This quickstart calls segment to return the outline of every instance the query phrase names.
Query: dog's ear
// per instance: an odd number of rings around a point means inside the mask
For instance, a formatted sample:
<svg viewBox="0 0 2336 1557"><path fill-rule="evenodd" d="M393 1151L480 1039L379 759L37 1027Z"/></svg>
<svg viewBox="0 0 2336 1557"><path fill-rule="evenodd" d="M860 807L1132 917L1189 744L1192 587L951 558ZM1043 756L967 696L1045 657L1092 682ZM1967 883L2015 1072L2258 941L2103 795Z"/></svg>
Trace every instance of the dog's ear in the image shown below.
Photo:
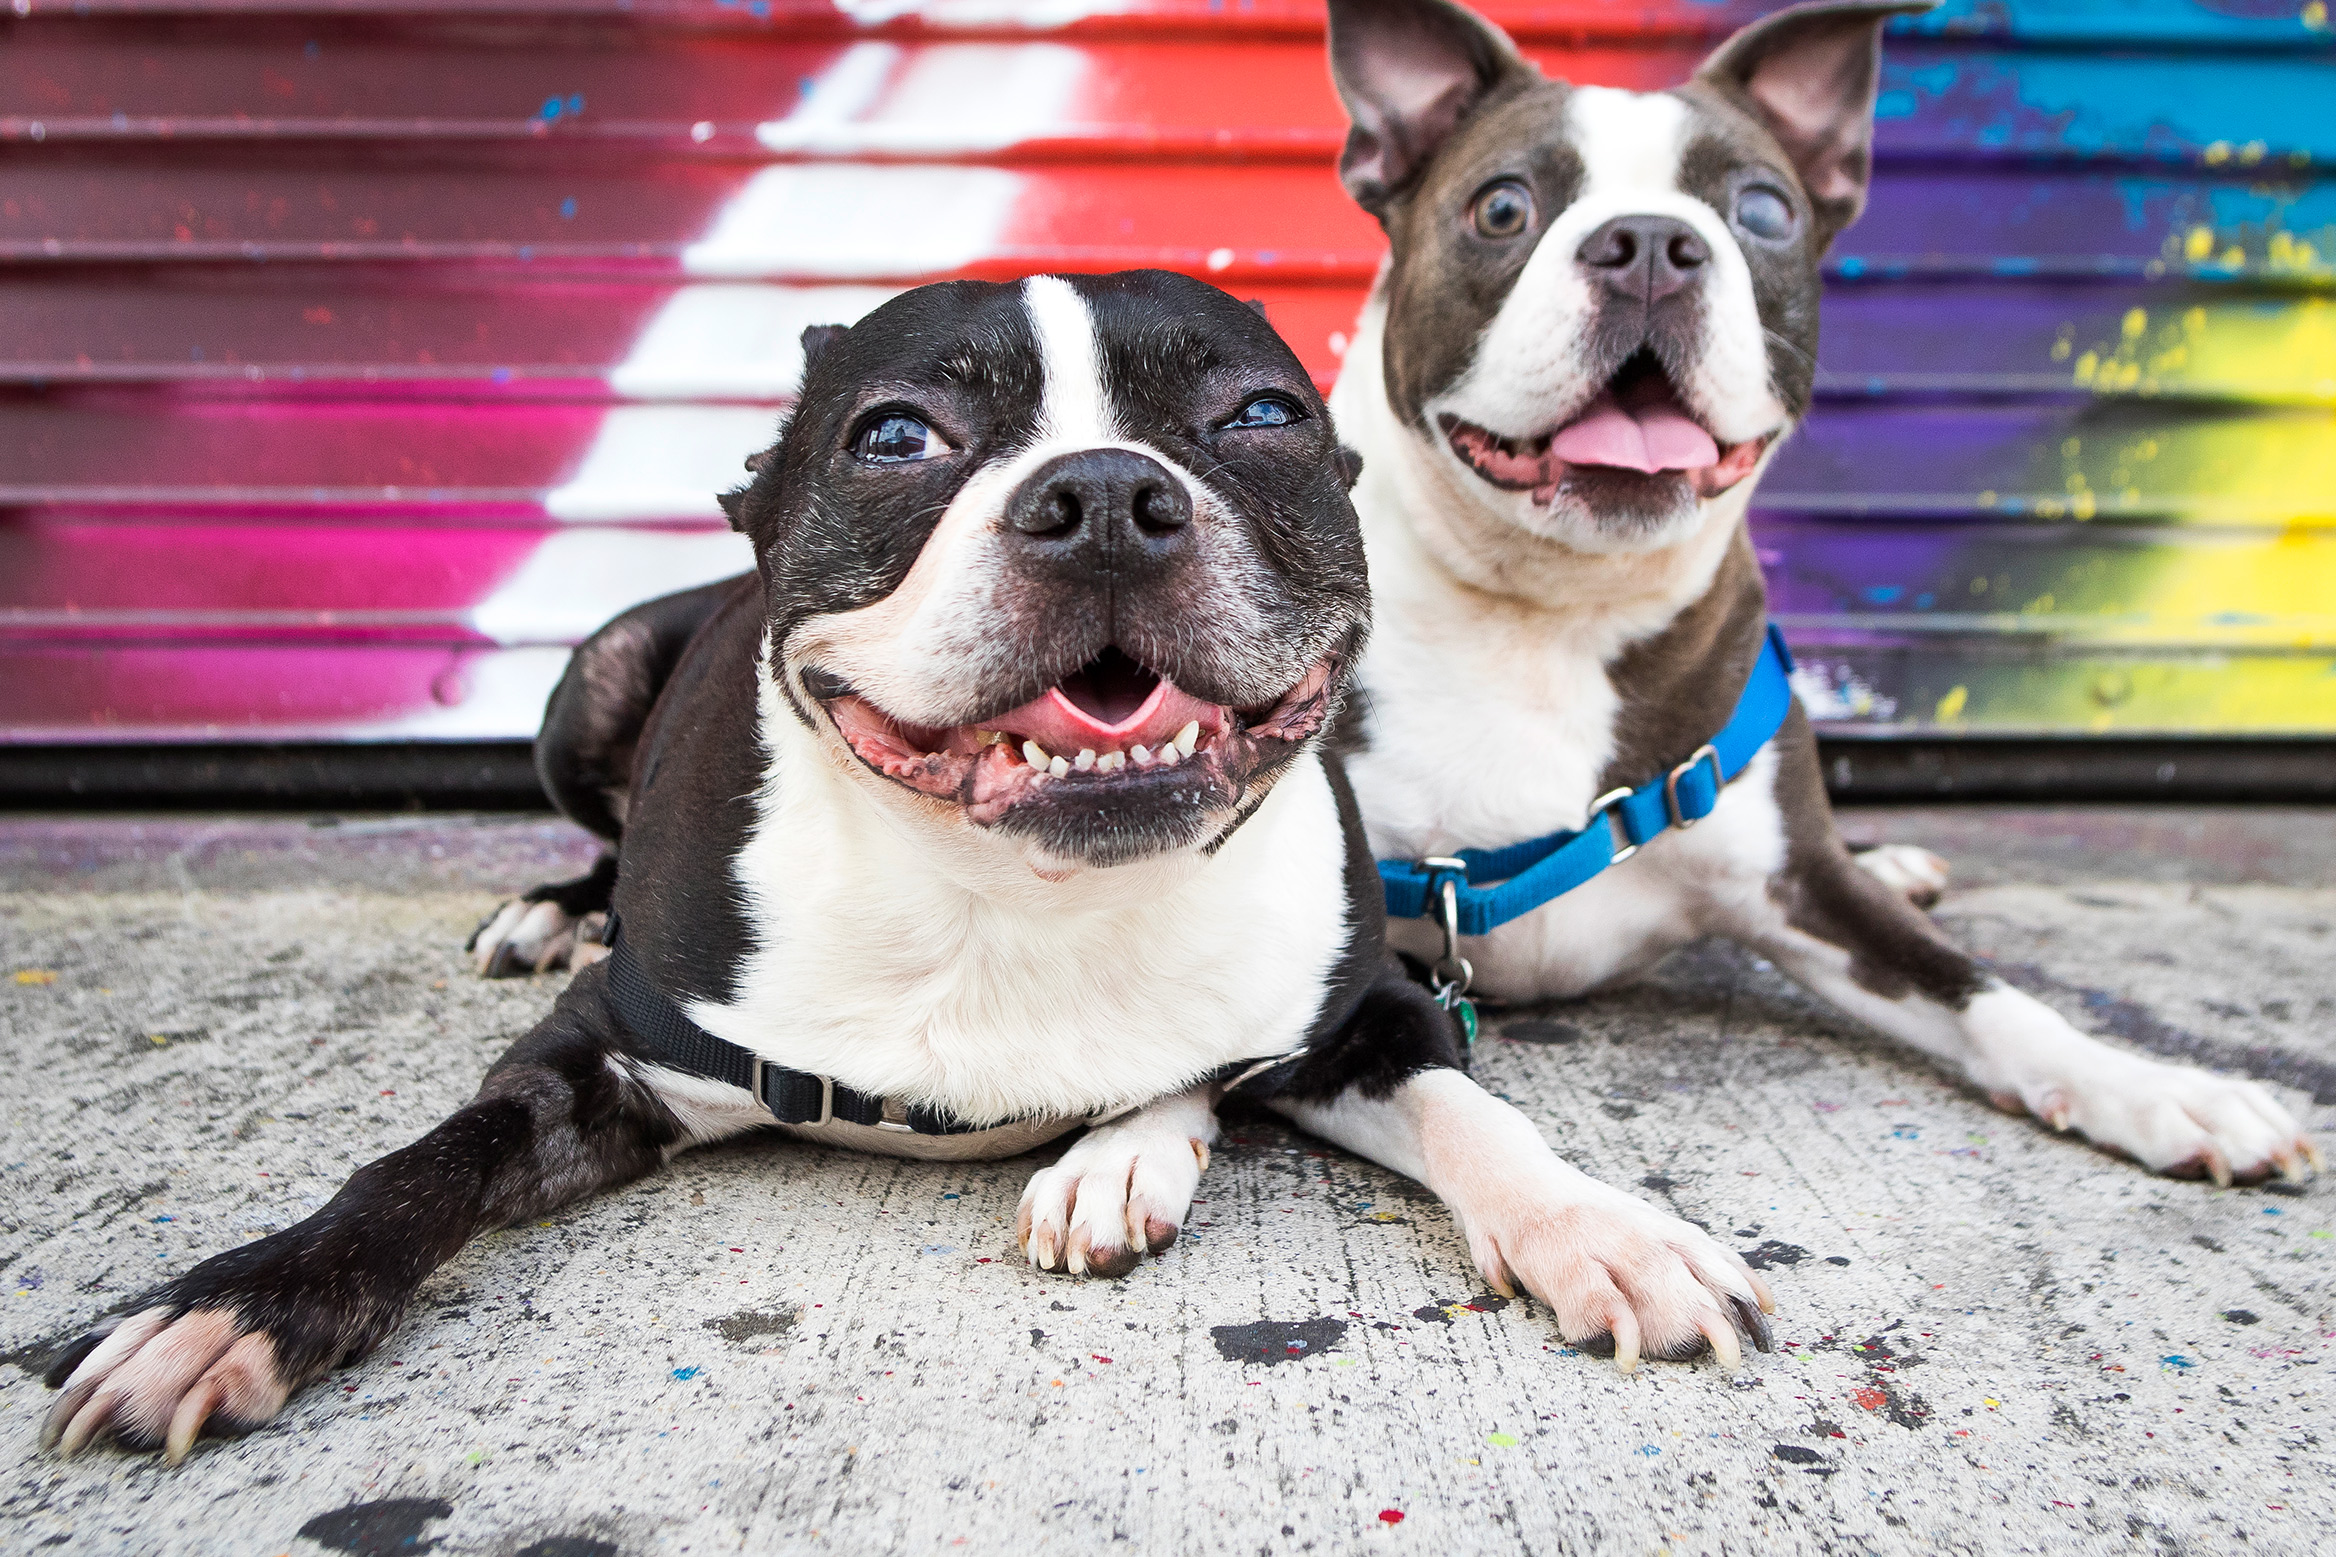
<svg viewBox="0 0 2336 1557"><path fill-rule="evenodd" d="M1882 28L1891 18L1931 11L1940 0L1814 0L1775 13L1738 31L1705 62L1697 76L1751 109L1792 158L1828 239L1855 220L1863 209L1869 185Z"/></svg>
<svg viewBox="0 0 2336 1557"><path fill-rule="evenodd" d="M761 545L769 517L776 512L779 489L778 476L785 438L792 419L792 412L782 413L771 445L746 457L743 463L752 478L745 486L716 495L733 529Z"/></svg>
<svg viewBox="0 0 2336 1557"><path fill-rule="evenodd" d="M1383 217L1387 203L1411 183L1444 140L1495 85L1508 78L1536 74L1503 32L1467 9L1444 0L1329 0L1329 48L1333 81L1352 123L1340 162L1340 176L1349 193L1363 208Z"/></svg>
<svg viewBox="0 0 2336 1557"><path fill-rule="evenodd" d="M1335 460L1340 472L1344 487L1351 492L1358 481L1364 465L1364 459L1360 452L1342 443L1337 449Z"/></svg>
<svg viewBox="0 0 2336 1557"><path fill-rule="evenodd" d="M801 333L800 344L804 361L803 371L806 378L820 357L849 331L850 326L837 324L807 326Z"/></svg>

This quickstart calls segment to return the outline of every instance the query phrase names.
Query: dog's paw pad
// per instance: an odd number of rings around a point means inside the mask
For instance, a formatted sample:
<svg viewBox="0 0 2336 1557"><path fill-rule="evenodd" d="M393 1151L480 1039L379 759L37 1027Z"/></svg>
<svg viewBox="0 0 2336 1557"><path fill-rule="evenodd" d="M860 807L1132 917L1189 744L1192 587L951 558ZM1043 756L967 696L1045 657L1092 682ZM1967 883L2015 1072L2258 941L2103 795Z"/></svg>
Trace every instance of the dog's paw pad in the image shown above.
<svg viewBox="0 0 2336 1557"><path fill-rule="evenodd" d="M264 1331L245 1331L227 1310L198 1308L173 1317L169 1308L159 1306L125 1319L90 1346L60 1382L63 1391L46 1418L43 1440L68 1457L108 1435L132 1451L163 1448L172 1465L181 1461L201 1434L243 1432L272 1419L290 1394L279 1371L274 1340Z"/></svg>
<svg viewBox="0 0 2336 1557"><path fill-rule="evenodd" d="M2297 1182L2312 1176L2321 1156L2294 1118L2259 1084L2190 1068L2133 1058L2104 1075L2037 1085L2030 1110L2057 1128L2072 1128L2096 1143L2129 1155L2153 1171L2171 1176L2210 1179L2221 1185L2259 1182L2276 1174Z"/></svg>
<svg viewBox="0 0 2336 1557"><path fill-rule="evenodd" d="M493 978L520 976L567 967L580 968L608 953L603 941L607 914L597 912L572 917L555 902L519 899L507 902L480 924L466 947L478 976Z"/></svg>
<svg viewBox="0 0 2336 1557"><path fill-rule="evenodd" d="M1017 1217L1017 1240L1034 1267L1042 1270L1115 1278L1130 1273L1146 1254L1160 1254L1176 1243L1206 1156L1205 1145L1183 1135L1132 1126L1100 1129L1079 1140L1059 1161L1035 1174L1023 1194Z"/></svg>
<svg viewBox="0 0 2336 1557"><path fill-rule="evenodd" d="M1930 907L1938 901L1948 882L1951 867L1943 857L1917 846L1900 844L1883 844L1857 852L1853 858L1860 867L1918 907Z"/></svg>
<svg viewBox="0 0 2336 1557"><path fill-rule="evenodd" d="M1731 1373L1741 1367L1740 1335L1765 1352L1773 1343L1764 1313L1775 1306L1768 1290L1737 1256L1696 1227L1617 1192L1583 1198L1516 1196L1498 1217L1468 1227L1471 1249L1486 1280L1507 1291L1513 1278L1551 1309L1567 1341L1591 1355L1612 1357L1627 1372L1643 1358L1682 1362L1713 1354Z"/></svg>

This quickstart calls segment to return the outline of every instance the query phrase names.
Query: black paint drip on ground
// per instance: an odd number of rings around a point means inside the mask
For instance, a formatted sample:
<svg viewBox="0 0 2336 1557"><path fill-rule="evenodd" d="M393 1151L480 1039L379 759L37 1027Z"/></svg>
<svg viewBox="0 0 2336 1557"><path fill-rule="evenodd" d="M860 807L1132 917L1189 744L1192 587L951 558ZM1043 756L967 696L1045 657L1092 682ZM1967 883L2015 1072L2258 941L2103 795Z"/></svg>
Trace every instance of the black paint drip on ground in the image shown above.
<svg viewBox="0 0 2336 1557"><path fill-rule="evenodd" d="M718 1319L703 1321L703 1327L716 1332L724 1339L735 1344L744 1344L763 1338L780 1336L792 1329L801 1317L800 1308L775 1313L746 1310Z"/></svg>
<svg viewBox="0 0 2336 1557"><path fill-rule="evenodd" d="M1748 1266L1756 1270L1767 1270L1782 1266L1795 1265L1809 1257L1809 1251L1802 1247L1771 1239L1750 1250L1741 1251L1741 1257Z"/></svg>
<svg viewBox="0 0 2336 1557"><path fill-rule="evenodd" d="M1262 1320L1247 1324L1210 1327L1210 1336L1221 1356L1229 1362L1272 1366L1333 1350L1348 1328L1348 1321L1326 1317L1297 1321Z"/></svg>
<svg viewBox="0 0 2336 1557"><path fill-rule="evenodd" d="M440 1543L435 1539L422 1539L426 1524L451 1516L452 1504L442 1499L408 1498L354 1504L313 1517L300 1528L299 1534L331 1549L358 1557L398 1557L430 1551Z"/></svg>
<svg viewBox="0 0 2336 1557"><path fill-rule="evenodd" d="M2008 982L2032 994L2057 993L2078 997L2092 1023L2148 1052L2291 1087L2310 1093L2316 1104L2336 1103L2336 1065L2266 1045L2238 1044L2198 1035L2167 1022L2142 1005L2106 991L2065 983L2032 964L1996 963L1990 966Z"/></svg>
<svg viewBox="0 0 2336 1557"><path fill-rule="evenodd" d="M619 1549L615 1543L583 1536L567 1535L541 1539L519 1550L513 1557L618 1557Z"/></svg>

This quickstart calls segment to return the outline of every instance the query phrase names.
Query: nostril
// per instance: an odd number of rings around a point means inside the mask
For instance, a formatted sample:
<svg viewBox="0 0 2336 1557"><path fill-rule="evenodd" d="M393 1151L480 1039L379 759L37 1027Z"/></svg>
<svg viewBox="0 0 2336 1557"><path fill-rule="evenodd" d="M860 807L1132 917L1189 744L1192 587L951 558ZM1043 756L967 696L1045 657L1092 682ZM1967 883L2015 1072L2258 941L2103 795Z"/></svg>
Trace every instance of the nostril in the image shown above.
<svg viewBox="0 0 2336 1557"><path fill-rule="evenodd" d="M1157 484L1147 483L1134 490L1131 509L1134 520L1140 528L1153 533L1167 533L1184 527L1191 519L1190 511L1180 492L1174 492Z"/></svg>
<svg viewBox="0 0 2336 1557"><path fill-rule="evenodd" d="M1683 271L1697 268L1708 261L1711 253L1701 239L1691 233L1681 233L1673 237L1666 248L1672 266Z"/></svg>
<svg viewBox="0 0 2336 1557"><path fill-rule="evenodd" d="M1586 264L1603 269L1618 269L1630 267L1639 256L1635 236L1625 228L1610 228L1587 243L1580 257Z"/></svg>

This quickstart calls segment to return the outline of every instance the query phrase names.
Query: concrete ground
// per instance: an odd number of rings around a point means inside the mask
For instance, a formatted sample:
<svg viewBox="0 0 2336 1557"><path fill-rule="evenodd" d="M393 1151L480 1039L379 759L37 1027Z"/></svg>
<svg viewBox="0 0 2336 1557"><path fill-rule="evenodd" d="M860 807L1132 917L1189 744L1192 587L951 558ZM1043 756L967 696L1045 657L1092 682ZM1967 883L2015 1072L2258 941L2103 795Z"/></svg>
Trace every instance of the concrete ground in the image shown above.
<svg viewBox="0 0 2336 1557"><path fill-rule="evenodd" d="M1083 1550L1182 1552L2324 1552L2336 1545L2334 1189L2169 1183L2000 1113L1816 1009L1765 966L1727 947L1692 948L1631 992L1497 1018L1477 1067L1580 1166L1725 1232L1776 1285L1780 1348L1731 1381L1708 1366L1652 1365L1630 1378L1562 1346L1543 1312L1483 1291L1444 1212L1407 1184L1251 1115L1233 1119L1183 1243L1117 1285L1038 1276L1013 1255L1009 1222L1031 1162L928 1166L756 1141L691 1154L634 1188L475 1244L437 1275L387 1347L299 1396L272 1427L170 1469L106 1449L63 1464L36 1451L46 1347L163 1276L311 1211L360 1163L419 1134L469 1094L486 1063L548 1005L555 979L484 984L465 972L459 941L499 895L582 861L579 837L536 818L0 818L0 1547L11 1552L585 1554ZM2080 1024L2138 1048L2266 1077L2325 1131L2336 1121L2336 820L2327 811L1973 809L1850 813L1851 831L1932 844L1957 859L1946 924Z"/></svg>

